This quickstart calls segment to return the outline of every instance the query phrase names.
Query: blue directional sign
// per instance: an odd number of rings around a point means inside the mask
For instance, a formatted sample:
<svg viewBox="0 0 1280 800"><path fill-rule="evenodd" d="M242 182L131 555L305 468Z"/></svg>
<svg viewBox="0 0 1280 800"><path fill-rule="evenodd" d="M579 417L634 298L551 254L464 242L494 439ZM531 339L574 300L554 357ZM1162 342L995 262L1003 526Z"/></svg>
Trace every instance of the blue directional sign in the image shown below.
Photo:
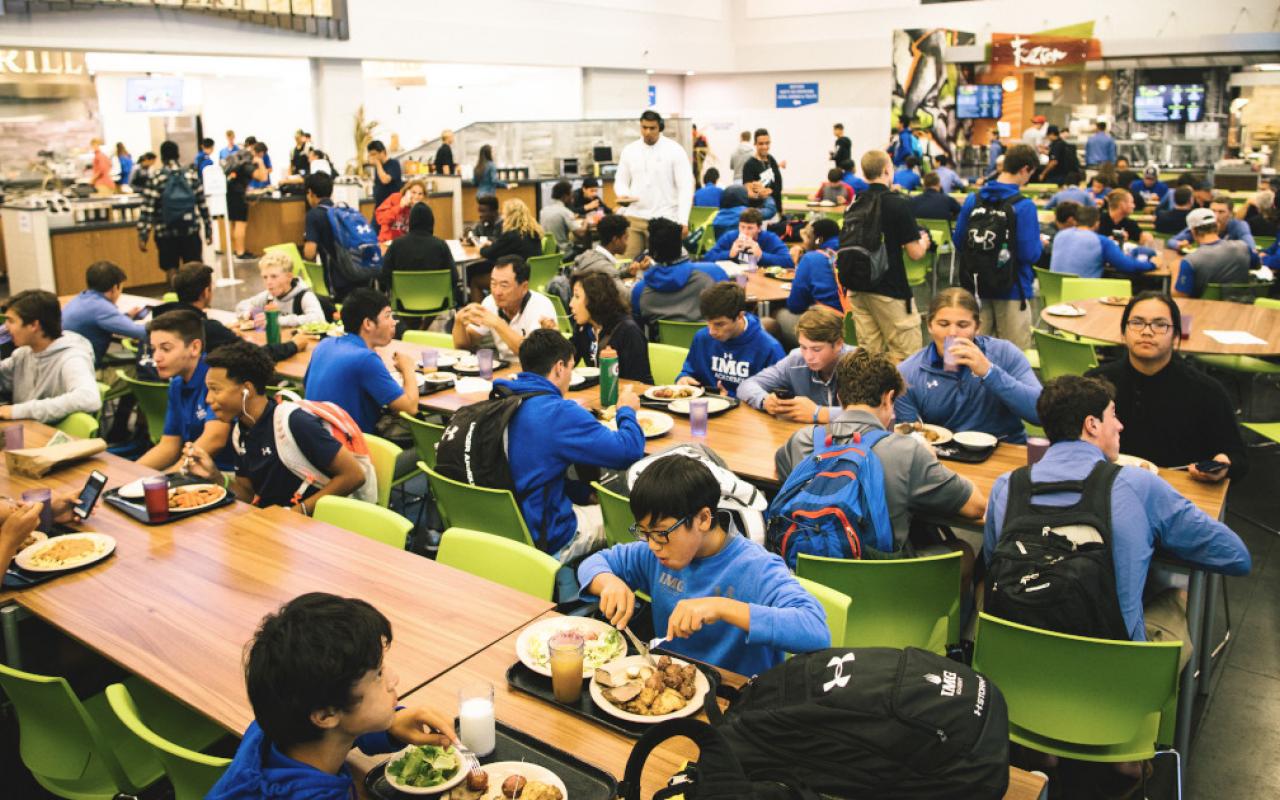
<svg viewBox="0 0 1280 800"><path fill-rule="evenodd" d="M776 108L792 108L809 105L817 104L819 99L819 85L816 81L811 83L776 83Z"/></svg>
<svg viewBox="0 0 1280 800"><path fill-rule="evenodd" d="M652 107L656 105L656 85L648 85L648 107Z"/></svg>

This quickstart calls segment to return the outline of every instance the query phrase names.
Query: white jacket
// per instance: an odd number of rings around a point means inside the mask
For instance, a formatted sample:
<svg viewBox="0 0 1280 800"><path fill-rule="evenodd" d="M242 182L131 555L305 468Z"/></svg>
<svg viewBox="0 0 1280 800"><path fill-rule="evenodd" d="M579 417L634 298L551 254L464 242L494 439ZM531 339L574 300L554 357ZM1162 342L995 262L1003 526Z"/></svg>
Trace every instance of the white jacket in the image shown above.
<svg viewBox="0 0 1280 800"><path fill-rule="evenodd" d="M96 415L101 410L102 402L94 371L94 353L89 341L77 333L66 331L41 353L36 353L28 346L17 348L10 357L0 362L0 391L11 397L13 419L27 418L50 424L59 422L73 412L80 411Z"/></svg>

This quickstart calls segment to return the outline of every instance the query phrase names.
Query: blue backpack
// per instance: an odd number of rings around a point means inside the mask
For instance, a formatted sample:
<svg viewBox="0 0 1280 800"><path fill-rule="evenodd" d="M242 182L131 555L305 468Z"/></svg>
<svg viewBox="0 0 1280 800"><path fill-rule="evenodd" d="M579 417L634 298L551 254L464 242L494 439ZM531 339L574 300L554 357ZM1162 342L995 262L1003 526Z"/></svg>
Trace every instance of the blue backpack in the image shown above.
<svg viewBox="0 0 1280 800"><path fill-rule="evenodd" d="M905 162L907 158L913 155L918 155L917 144L914 134L908 131L904 132L900 131L897 136L892 160L895 165L900 165Z"/></svg>
<svg viewBox="0 0 1280 800"><path fill-rule="evenodd" d="M327 208L327 213L335 238L334 263L326 266L337 279L339 284L348 288L369 286L381 273L383 257L373 226L359 211L343 204Z"/></svg>
<svg viewBox="0 0 1280 800"><path fill-rule="evenodd" d="M884 553L894 552L894 538L886 503L882 465L871 448L889 433L885 430L874 430L854 435L849 443L835 444L822 427L814 427L814 452L794 469L768 508L766 548L780 554L789 567L795 570L798 553L844 559L861 559L867 548Z"/></svg>

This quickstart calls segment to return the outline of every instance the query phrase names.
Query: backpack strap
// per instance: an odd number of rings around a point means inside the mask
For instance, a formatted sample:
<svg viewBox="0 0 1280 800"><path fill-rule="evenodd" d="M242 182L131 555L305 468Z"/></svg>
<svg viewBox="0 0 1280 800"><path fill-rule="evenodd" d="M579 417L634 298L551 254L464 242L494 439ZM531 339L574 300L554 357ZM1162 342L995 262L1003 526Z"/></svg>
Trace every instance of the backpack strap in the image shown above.
<svg viewBox="0 0 1280 800"><path fill-rule="evenodd" d="M655 748L672 738L687 737L697 745L699 751L697 777L698 783L709 790L697 793L697 797L748 798L753 796L751 785L741 765L725 740L710 724L690 718L679 718L666 721L652 727L641 736L629 755L618 794L625 800L641 800L641 778L646 761Z"/></svg>

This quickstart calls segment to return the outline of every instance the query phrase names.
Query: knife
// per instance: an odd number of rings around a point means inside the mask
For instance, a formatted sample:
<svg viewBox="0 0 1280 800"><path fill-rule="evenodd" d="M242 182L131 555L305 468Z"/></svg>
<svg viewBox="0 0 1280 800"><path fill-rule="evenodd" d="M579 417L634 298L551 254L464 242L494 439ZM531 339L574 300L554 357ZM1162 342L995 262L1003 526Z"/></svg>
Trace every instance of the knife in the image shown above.
<svg viewBox="0 0 1280 800"><path fill-rule="evenodd" d="M624 625L623 631L642 656L648 661L650 665L656 668L657 664L656 659L654 659L650 652L650 648L628 629L630 628Z"/></svg>

